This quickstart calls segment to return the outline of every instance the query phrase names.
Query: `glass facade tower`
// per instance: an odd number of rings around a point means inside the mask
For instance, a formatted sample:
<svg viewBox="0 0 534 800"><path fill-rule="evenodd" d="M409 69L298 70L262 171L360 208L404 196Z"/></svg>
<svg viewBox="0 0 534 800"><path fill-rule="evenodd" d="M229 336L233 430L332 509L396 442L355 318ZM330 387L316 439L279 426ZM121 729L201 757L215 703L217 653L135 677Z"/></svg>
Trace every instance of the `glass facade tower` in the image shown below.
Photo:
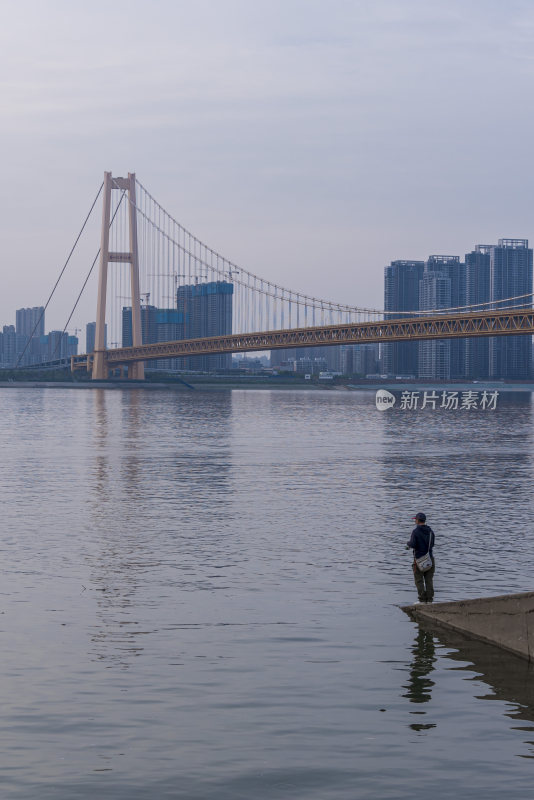
<svg viewBox="0 0 534 800"><path fill-rule="evenodd" d="M533 250L529 248L527 239L499 239L497 245L489 247L490 263L489 272L491 301L512 297L520 298L506 305L516 307L532 306L532 296L521 299L521 295L531 295L533 286ZM529 379L532 374L532 339L529 335L491 337L489 341L489 377L517 380ZM500 308L497 303L494 308Z"/></svg>
<svg viewBox="0 0 534 800"><path fill-rule="evenodd" d="M395 260L385 268L384 308L386 312L385 319L394 319L396 311L410 311L419 309L419 286L424 270L424 261ZM386 344L381 347L382 372L392 375L418 375L418 342L398 342Z"/></svg>

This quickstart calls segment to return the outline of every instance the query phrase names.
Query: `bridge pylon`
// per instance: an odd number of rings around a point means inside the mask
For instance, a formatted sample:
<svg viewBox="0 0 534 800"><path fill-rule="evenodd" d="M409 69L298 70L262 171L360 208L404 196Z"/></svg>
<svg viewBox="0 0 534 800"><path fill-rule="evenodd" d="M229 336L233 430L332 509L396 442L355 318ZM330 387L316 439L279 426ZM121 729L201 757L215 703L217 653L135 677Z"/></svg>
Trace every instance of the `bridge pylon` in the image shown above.
<svg viewBox="0 0 534 800"><path fill-rule="evenodd" d="M134 347L142 345L138 247L136 207L136 188L135 173L129 173L127 178L113 177L111 172L104 172L104 179L101 241L96 320L95 341L92 374L92 380L106 380L109 372L105 335L105 326L108 266L110 262L130 263L130 272L132 307L132 342ZM112 188L127 192L129 208L128 214L129 226L129 252L109 252L109 235L111 219L111 198ZM138 380L144 380L144 360L132 362L128 368L128 378Z"/></svg>

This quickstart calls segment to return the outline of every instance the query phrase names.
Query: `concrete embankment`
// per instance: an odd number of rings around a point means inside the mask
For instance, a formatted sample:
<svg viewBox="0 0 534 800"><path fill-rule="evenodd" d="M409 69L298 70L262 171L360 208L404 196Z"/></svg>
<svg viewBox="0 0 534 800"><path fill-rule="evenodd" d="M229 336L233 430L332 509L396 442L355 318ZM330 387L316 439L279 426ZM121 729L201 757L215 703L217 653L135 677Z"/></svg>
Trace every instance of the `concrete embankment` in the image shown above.
<svg viewBox="0 0 534 800"><path fill-rule="evenodd" d="M450 602L404 606L401 608L415 621L427 621L493 644L529 660L534 660L534 592L522 593Z"/></svg>

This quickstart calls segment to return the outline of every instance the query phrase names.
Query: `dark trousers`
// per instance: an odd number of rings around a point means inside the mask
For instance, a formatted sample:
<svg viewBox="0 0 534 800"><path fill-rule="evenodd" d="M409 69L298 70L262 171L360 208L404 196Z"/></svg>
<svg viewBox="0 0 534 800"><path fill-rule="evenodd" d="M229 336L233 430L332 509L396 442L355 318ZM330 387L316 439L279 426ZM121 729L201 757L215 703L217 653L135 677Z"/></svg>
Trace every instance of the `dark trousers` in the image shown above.
<svg viewBox="0 0 534 800"><path fill-rule="evenodd" d="M431 569L425 572L420 571L415 563L412 564L415 584L418 592L418 597L421 602L432 602L434 597L433 579L435 571L435 561L432 557L432 565Z"/></svg>

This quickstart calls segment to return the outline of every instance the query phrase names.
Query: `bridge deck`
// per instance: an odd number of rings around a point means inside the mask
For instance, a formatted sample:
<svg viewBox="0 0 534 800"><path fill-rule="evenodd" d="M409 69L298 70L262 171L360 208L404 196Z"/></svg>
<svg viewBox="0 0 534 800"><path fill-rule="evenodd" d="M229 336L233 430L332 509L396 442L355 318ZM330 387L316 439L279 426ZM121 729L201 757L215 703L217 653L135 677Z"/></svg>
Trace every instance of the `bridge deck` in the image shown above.
<svg viewBox="0 0 534 800"><path fill-rule="evenodd" d="M163 342L133 347L124 347L105 351L107 363L112 366L145 360L185 357L195 355L222 353L233 353L290 348L352 344L379 343L472 337L534 334L534 309L509 309L497 311L422 317L282 330ZM73 357L73 368L82 367L87 360L87 354Z"/></svg>

